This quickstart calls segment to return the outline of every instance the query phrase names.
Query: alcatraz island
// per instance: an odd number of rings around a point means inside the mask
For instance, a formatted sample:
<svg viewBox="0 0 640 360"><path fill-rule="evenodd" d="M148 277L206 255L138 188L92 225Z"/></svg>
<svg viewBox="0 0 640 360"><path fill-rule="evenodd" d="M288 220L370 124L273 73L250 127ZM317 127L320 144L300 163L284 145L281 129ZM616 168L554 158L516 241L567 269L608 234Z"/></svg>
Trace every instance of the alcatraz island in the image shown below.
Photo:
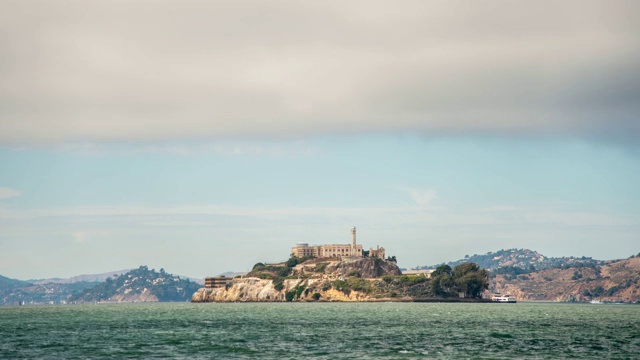
<svg viewBox="0 0 640 360"><path fill-rule="evenodd" d="M474 263L464 263L453 268L444 264L433 270L417 270L403 272L398 268L395 256L385 257L385 248L377 246L366 251L356 240L356 227L351 228L351 244L327 244L310 246L306 243L297 243L291 250L290 258L286 262L276 263L256 263L248 274L233 278L222 276L205 278L205 287L197 290L192 297L192 302L311 302L315 301L326 302L425 301L477 302L490 300L482 299L482 295L489 285L489 273Z"/></svg>

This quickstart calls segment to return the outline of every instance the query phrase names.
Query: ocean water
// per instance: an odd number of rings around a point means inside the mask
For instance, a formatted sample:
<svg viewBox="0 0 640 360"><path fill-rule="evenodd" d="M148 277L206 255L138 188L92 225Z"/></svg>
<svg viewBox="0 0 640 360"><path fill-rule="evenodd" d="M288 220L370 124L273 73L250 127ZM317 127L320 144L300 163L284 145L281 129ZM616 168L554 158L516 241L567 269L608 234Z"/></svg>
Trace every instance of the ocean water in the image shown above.
<svg viewBox="0 0 640 360"><path fill-rule="evenodd" d="M154 304L74 305L9 307L0 307L0 358L98 359L114 358L298 359L302 357L317 359L396 359L429 358L456 359L556 359L560 358L587 359L640 359L640 305L549 304L379 303L160 303Z"/></svg>

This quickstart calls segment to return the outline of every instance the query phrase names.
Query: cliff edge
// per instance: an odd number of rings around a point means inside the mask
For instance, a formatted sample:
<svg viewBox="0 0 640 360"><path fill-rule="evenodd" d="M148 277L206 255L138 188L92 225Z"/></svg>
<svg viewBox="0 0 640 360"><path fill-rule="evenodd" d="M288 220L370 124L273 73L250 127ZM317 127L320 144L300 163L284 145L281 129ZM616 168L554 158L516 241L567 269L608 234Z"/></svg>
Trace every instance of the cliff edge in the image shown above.
<svg viewBox="0 0 640 360"><path fill-rule="evenodd" d="M380 301L386 298L397 297L397 293L387 291L385 282L380 277L401 276L401 272L394 262L371 258L337 259L309 259L299 263L290 261L285 263L268 265L259 263L255 265L253 270L244 278L236 278L224 288L200 288L192 295L192 302L273 302L296 301Z"/></svg>

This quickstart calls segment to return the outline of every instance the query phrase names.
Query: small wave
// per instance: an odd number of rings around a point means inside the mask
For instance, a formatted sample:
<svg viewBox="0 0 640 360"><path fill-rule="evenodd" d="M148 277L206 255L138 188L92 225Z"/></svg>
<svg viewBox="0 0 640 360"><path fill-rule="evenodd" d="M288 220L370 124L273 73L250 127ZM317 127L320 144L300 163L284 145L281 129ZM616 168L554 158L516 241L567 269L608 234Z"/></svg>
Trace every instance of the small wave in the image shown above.
<svg viewBox="0 0 640 360"><path fill-rule="evenodd" d="M491 337L498 338L513 338L513 335L505 333L492 332L490 335Z"/></svg>

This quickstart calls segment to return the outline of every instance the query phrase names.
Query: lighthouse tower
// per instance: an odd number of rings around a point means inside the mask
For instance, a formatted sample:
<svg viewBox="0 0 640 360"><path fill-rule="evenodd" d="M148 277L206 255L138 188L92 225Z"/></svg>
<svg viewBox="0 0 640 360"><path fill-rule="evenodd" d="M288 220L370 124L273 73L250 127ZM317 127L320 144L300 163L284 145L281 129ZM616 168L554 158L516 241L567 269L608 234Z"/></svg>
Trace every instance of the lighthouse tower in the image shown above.
<svg viewBox="0 0 640 360"><path fill-rule="evenodd" d="M354 225L351 230L351 256L357 256L356 239L356 228Z"/></svg>

